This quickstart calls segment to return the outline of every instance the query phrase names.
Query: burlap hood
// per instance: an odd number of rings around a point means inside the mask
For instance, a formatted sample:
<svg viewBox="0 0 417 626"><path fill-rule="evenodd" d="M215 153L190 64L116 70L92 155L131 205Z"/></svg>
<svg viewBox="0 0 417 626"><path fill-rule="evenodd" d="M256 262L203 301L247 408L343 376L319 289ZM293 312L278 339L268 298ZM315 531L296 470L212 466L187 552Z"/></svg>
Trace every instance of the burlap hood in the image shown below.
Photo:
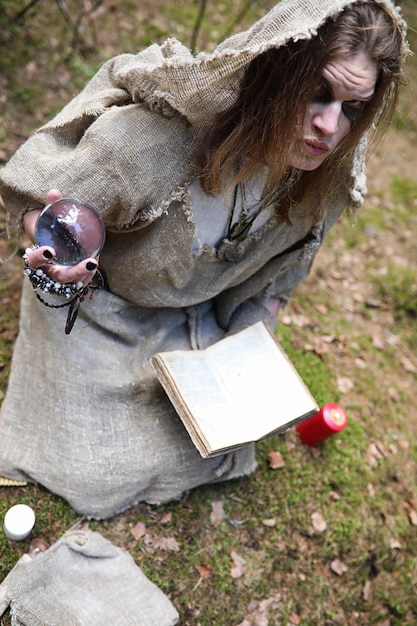
<svg viewBox="0 0 417 626"><path fill-rule="evenodd" d="M277 48L292 40L306 39L315 36L319 27L329 18L338 15L345 6L353 4L352 0L301 0L295 4L293 0L282 0L273 9L246 31L232 36L219 45L212 54L200 53L195 58L176 40L168 40L162 47L154 46L148 50L156 55L151 63L133 62L132 67L115 68L116 79L124 88L128 89L135 101L151 97L152 105L158 102L162 106L169 105L184 115L191 123L196 124L203 122L215 112L228 108L234 101L238 93L243 72L246 66L258 55L272 48ZM404 32L404 25L398 8L389 0L379 0L378 3L386 7Z"/></svg>
<svg viewBox="0 0 417 626"><path fill-rule="evenodd" d="M217 46L212 53L201 52L195 56L176 39L169 39L161 45L156 44L137 55L122 55L116 59L112 68L114 86L120 88L120 93L115 90L106 94L99 101L92 92L92 99L86 98L80 104L79 114L96 114L103 112L108 103L120 98L125 99L127 90L134 102L146 101L152 108L157 108L169 115L170 108L181 113L192 124L204 123L216 113L230 106L236 99L245 67L258 55L266 50L284 45L290 40L306 39L316 36L318 29L328 18L335 17L348 5L355 4L355 0L300 0L296 3L292 0L281 0L276 6L246 31L233 35ZM405 23L401 16L400 9L389 0L369 0L384 6L397 22L405 36ZM66 120L65 110L54 120L57 125L64 124ZM404 57L407 51L407 47L404 36Z"/></svg>

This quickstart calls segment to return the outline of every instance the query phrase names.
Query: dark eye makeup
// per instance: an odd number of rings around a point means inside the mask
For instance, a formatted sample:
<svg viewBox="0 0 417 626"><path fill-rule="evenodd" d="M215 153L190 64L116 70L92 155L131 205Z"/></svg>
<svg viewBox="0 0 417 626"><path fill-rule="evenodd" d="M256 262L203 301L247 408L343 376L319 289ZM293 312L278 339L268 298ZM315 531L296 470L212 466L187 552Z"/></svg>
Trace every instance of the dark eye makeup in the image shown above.
<svg viewBox="0 0 417 626"><path fill-rule="evenodd" d="M342 110L347 119L353 122L359 119L366 106L367 101L357 99L357 100L346 101L342 103ZM334 100L332 90L325 80L318 88L312 100L313 103L330 104Z"/></svg>

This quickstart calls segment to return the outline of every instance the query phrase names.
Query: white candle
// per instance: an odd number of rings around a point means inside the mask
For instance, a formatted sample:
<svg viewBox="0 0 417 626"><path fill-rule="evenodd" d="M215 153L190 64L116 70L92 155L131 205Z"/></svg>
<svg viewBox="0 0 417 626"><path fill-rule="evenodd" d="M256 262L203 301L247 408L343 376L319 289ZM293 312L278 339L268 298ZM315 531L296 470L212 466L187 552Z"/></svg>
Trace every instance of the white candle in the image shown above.
<svg viewBox="0 0 417 626"><path fill-rule="evenodd" d="M4 520L4 534L10 539L16 541L21 541L27 538L30 534L35 523L35 513L28 505L22 504L17 504L9 509L6 513Z"/></svg>

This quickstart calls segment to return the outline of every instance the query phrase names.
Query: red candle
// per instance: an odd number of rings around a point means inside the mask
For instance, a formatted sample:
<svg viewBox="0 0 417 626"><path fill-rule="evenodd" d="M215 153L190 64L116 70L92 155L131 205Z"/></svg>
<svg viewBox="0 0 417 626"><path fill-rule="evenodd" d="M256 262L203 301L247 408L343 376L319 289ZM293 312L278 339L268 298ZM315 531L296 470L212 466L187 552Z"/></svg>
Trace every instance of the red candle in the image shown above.
<svg viewBox="0 0 417 626"><path fill-rule="evenodd" d="M307 420L298 424L296 428L300 439L304 443L311 446L317 446L332 435L344 429L347 424L347 418L344 410L338 404L332 403L328 403L323 406L317 414Z"/></svg>

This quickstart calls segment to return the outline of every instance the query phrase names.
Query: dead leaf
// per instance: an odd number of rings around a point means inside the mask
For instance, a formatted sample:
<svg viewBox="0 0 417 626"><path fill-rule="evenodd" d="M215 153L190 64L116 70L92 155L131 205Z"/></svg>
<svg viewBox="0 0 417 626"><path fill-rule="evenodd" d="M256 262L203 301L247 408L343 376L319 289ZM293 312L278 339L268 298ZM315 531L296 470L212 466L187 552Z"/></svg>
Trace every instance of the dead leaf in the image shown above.
<svg viewBox="0 0 417 626"><path fill-rule="evenodd" d="M382 511L380 514L383 522L390 530L393 530L396 524L396 520L394 515L389 514Z"/></svg>
<svg viewBox="0 0 417 626"><path fill-rule="evenodd" d="M398 453L398 449L396 445L394 444L389 444L388 449L391 454L396 454Z"/></svg>
<svg viewBox="0 0 417 626"><path fill-rule="evenodd" d="M324 518L322 514L318 512L314 512L311 516L311 520L312 524L313 527L316 532L324 532L327 528L327 523Z"/></svg>
<svg viewBox="0 0 417 626"><path fill-rule="evenodd" d="M404 503L404 507L410 522L413 526L417 526L417 513L409 502L405 501Z"/></svg>
<svg viewBox="0 0 417 626"><path fill-rule="evenodd" d="M369 298L371 299L369 299L366 300L366 306L369 308L377 309L382 307L382 302L378 300Z"/></svg>
<svg viewBox="0 0 417 626"><path fill-rule="evenodd" d="M232 578L236 579L241 577L245 573L246 567L246 561L235 552L231 551L231 556L233 563L231 570L231 574Z"/></svg>
<svg viewBox="0 0 417 626"><path fill-rule="evenodd" d="M407 357L403 357L403 358L399 360L404 369L407 373L416 373L417 371L417 367L413 361L409 358Z"/></svg>
<svg viewBox="0 0 417 626"><path fill-rule="evenodd" d="M212 511L210 516L210 520L211 522L214 526L218 526L223 522L225 518L225 514L223 506L223 501L219 500L219 501L212 502Z"/></svg>
<svg viewBox="0 0 417 626"><path fill-rule="evenodd" d="M342 576L344 573L348 571L348 566L339 559L337 558L331 562L330 567L331 571L338 575L338 576Z"/></svg>
<svg viewBox="0 0 417 626"><path fill-rule="evenodd" d="M166 512L168 513L163 514L160 520L160 523L163 524L167 524L171 522L172 518L172 513L170 512Z"/></svg>
<svg viewBox="0 0 417 626"><path fill-rule="evenodd" d="M41 538L35 538L31 543L28 550L28 553L31 557L33 559L40 555L42 553L48 550L50 546L49 545L46 541ZM88 530L88 527L85 529Z"/></svg>
<svg viewBox="0 0 417 626"><path fill-rule="evenodd" d="M401 436L399 436L397 442L401 450L405 452L409 450L410 446L410 441L405 438Z"/></svg>
<svg viewBox="0 0 417 626"><path fill-rule="evenodd" d="M146 533L146 525L142 522L138 522L130 531L130 532L136 541L137 541L143 537Z"/></svg>
<svg viewBox="0 0 417 626"><path fill-rule="evenodd" d="M363 358L359 357L355 359L354 362L357 368L363 370L367 369L368 366L366 362Z"/></svg>
<svg viewBox="0 0 417 626"><path fill-rule="evenodd" d="M143 537L143 542L145 545L146 546L153 549L153 548L155 545L155 539L151 534L147 533L145 533L145 534Z"/></svg>
<svg viewBox="0 0 417 626"><path fill-rule="evenodd" d="M388 390L388 395L390 399L391 400L396 403L398 403L400 399L400 397L397 390L392 387L389 387Z"/></svg>
<svg viewBox="0 0 417 626"><path fill-rule="evenodd" d="M386 458L388 456L382 443L378 441L376 441L375 444L376 448L379 452L382 458Z"/></svg>
<svg viewBox="0 0 417 626"><path fill-rule="evenodd" d="M285 462L283 457L281 453L277 451L270 451L268 454L268 464L271 469L277 469L281 468L285 466Z"/></svg>
<svg viewBox="0 0 417 626"><path fill-rule="evenodd" d="M350 391L354 386L353 382L350 378L346 377L339 377L337 380L337 386L338 390L342 393L346 393Z"/></svg>
<svg viewBox="0 0 417 626"><path fill-rule="evenodd" d="M282 600L280 595L278 594L269 598L258 601L250 601L248 608L249 613L245 618L238 626L268 626L271 617L274 616L276 617L278 612L282 607Z"/></svg>
<svg viewBox="0 0 417 626"><path fill-rule="evenodd" d="M274 527L276 524L276 518L269 518L271 519L266 519L262 520L262 524L265 526L270 527Z"/></svg>
<svg viewBox="0 0 417 626"><path fill-rule="evenodd" d="M199 573L202 578L208 578L212 572L212 568L210 564L204 563L202 563L196 567Z"/></svg>
<svg viewBox="0 0 417 626"><path fill-rule="evenodd" d="M367 580L364 585L362 592L362 595L365 602L369 601L371 592L371 581L369 580Z"/></svg>
<svg viewBox="0 0 417 626"><path fill-rule="evenodd" d="M301 623L301 619L299 615L295 613L292 613L289 617L289 623L292 625L297 626Z"/></svg>
<svg viewBox="0 0 417 626"><path fill-rule="evenodd" d="M382 335L382 330L381 332L375 331L372 337L372 343L374 347L382 351L385 349L385 339L383 333Z"/></svg>
<svg viewBox="0 0 417 626"><path fill-rule="evenodd" d="M368 483L367 488L368 495L373 498L375 495L375 490L374 486L370 483Z"/></svg>
<svg viewBox="0 0 417 626"><path fill-rule="evenodd" d="M304 327L310 324L310 319L300 314L294 314L292 315L284 315L281 320L281 323L285 325L293 325L300 328Z"/></svg>
<svg viewBox="0 0 417 626"><path fill-rule="evenodd" d="M160 537L156 543L156 547L166 550L177 552L179 552L180 548L178 543L174 537Z"/></svg>
<svg viewBox="0 0 417 626"><path fill-rule="evenodd" d="M323 359L325 355L330 353L330 350L327 344L320 344L316 342L314 346L314 350L313 350L316 355Z"/></svg>
<svg viewBox="0 0 417 626"><path fill-rule="evenodd" d="M325 343L329 344L333 343L336 339L337 338L333 335L324 335L320 337L320 340Z"/></svg>
<svg viewBox="0 0 417 626"><path fill-rule="evenodd" d="M367 460L367 464L371 467L376 467L380 461L386 458L386 453L384 448L381 443L375 442L371 442L368 447L366 458Z"/></svg>

